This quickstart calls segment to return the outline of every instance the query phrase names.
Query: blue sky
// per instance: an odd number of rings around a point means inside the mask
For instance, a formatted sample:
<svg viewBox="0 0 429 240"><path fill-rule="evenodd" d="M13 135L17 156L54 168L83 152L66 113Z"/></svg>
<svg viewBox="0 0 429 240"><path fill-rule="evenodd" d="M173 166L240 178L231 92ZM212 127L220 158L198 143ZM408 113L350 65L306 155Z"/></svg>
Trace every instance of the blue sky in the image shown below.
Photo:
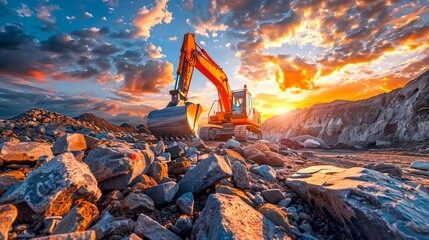
<svg viewBox="0 0 429 240"><path fill-rule="evenodd" d="M298 107L308 107L316 103L332 101L336 99L358 100L401 87L410 80L428 69L429 32L428 1L333 1L321 0L293 1L207 0L203 1L181 0L130 1L110 0L68 1L22 1L0 0L0 118L4 119L33 107L44 108L74 116L87 112L92 112L115 123L130 122L137 125L150 110L164 107L169 100L168 92L173 86L183 35L188 32L195 32L198 45L204 48L227 73L232 89L238 89L247 84L254 97L254 104L263 114L263 118L283 113ZM212 101L218 97L214 86L195 70L190 95L192 101L202 103L205 110L209 109Z"/></svg>

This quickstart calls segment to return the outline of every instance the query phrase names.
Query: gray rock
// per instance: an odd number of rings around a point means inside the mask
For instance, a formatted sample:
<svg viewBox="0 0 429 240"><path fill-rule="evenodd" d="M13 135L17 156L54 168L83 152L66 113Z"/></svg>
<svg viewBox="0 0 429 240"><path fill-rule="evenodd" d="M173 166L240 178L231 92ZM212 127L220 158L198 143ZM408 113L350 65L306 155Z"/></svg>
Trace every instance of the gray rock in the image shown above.
<svg viewBox="0 0 429 240"><path fill-rule="evenodd" d="M429 162L417 161L413 162L410 166L412 168L413 168L421 170L429 171Z"/></svg>
<svg viewBox="0 0 429 240"><path fill-rule="evenodd" d="M241 145L240 142L236 141L237 140L230 138L232 139L229 139L226 143L225 141L224 148L230 149L233 148L240 148Z"/></svg>
<svg viewBox="0 0 429 240"><path fill-rule="evenodd" d="M193 226L192 233L193 239L274 239L283 231L267 218L247 204L242 201L239 197L230 195L220 194L212 194L209 197L203 210ZM284 239L291 239L287 237Z"/></svg>
<svg viewBox="0 0 429 240"><path fill-rule="evenodd" d="M47 126L45 132L46 135L54 137L65 133L66 129L63 124L51 124Z"/></svg>
<svg viewBox="0 0 429 240"><path fill-rule="evenodd" d="M52 150L55 155L61 154L65 152L78 151L84 151L88 148L87 147L86 141L83 134L75 133L68 133L63 136L57 139L54 144Z"/></svg>
<svg viewBox="0 0 429 240"><path fill-rule="evenodd" d="M94 176L86 164L76 161L72 153L64 153L54 158L41 167L31 171L21 185L16 189L10 192L5 193L0 200L0 202L10 202L8 201L21 202L24 200L33 211L37 213L43 213L47 216L57 215L58 216L64 216L70 209L74 201L81 199L91 202L96 202L101 196L101 191L97 186L97 182Z"/></svg>
<svg viewBox="0 0 429 240"><path fill-rule="evenodd" d="M89 226L94 218L98 216L98 210L96 206L90 202L82 201L71 209L64 217L55 228L53 234L60 234L73 232L78 231L85 231Z"/></svg>
<svg viewBox="0 0 429 240"><path fill-rule="evenodd" d="M110 234L113 230L111 226L111 221L112 223L115 219L108 211L104 211L106 212L103 212L101 219L94 225L88 230L94 230L96 233L97 239L102 239L106 236Z"/></svg>
<svg viewBox="0 0 429 240"><path fill-rule="evenodd" d="M270 203L275 204L286 198L282 191L281 191L278 189L268 189L270 190L265 190L261 192L262 195L266 201Z"/></svg>
<svg viewBox="0 0 429 240"><path fill-rule="evenodd" d="M192 222L189 216L183 215L181 215L176 221L175 226L180 229L180 235L182 236L186 236L192 229Z"/></svg>
<svg viewBox="0 0 429 240"><path fill-rule="evenodd" d="M52 159L54 157L51 149L53 144L33 142L6 142L0 145L1 150L0 151L0 159L6 164L12 163L33 162L37 162L42 156L48 159Z"/></svg>
<svg viewBox="0 0 429 240"><path fill-rule="evenodd" d="M55 235L51 235L42 237L32 238L32 240L71 240L69 239L78 240L96 240L96 232L92 230L87 230L89 231L76 232L72 233L68 233Z"/></svg>
<svg viewBox="0 0 429 240"><path fill-rule="evenodd" d="M190 142L189 147L192 147L198 149L206 149L206 146L203 140L199 138L193 138L191 144Z"/></svg>
<svg viewBox="0 0 429 240"><path fill-rule="evenodd" d="M8 239L9 230L10 230L15 220L18 215L18 210L14 205L10 204L5 204L7 205L0 205L0 220L1 218L0 225L0 239Z"/></svg>
<svg viewBox="0 0 429 240"><path fill-rule="evenodd" d="M139 237L151 240L167 239L170 240L181 240L181 238L175 234L168 230L152 219L146 215L145 214L141 214L136 222L134 231Z"/></svg>
<svg viewBox="0 0 429 240"><path fill-rule="evenodd" d="M100 139L112 140L116 140L116 138L112 133L106 132L102 132L104 133L99 133L95 135L95 138L99 139L102 140Z"/></svg>
<svg viewBox="0 0 429 240"><path fill-rule="evenodd" d="M247 189L249 185L249 178L248 176L246 167L241 163L239 161L235 161L232 165L233 176L233 180L234 184L237 188L243 189Z"/></svg>
<svg viewBox="0 0 429 240"><path fill-rule="evenodd" d="M172 158L170 153L166 152L165 152L161 154L160 153L160 157L164 157L166 161L171 161Z"/></svg>
<svg viewBox="0 0 429 240"><path fill-rule="evenodd" d="M168 166L166 162L154 161L150 166L147 172L147 175L151 176L157 183L161 183L163 180L168 178Z"/></svg>
<svg viewBox="0 0 429 240"><path fill-rule="evenodd" d="M84 161L90 168L99 183L100 189L104 190L123 189L131 184L135 178L141 174L146 172L149 167L154 160L154 157L152 151L145 151L116 147L108 147L101 145L98 148L91 150L85 158Z"/></svg>
<svg viewBox="0 0 429 240"><path fill-rule="evenodd" d="M286 182L288 186L294 190L302 197L323 211L328 217L334 228L342 228L350 239L421 239L428 238L429 228L427 224L429 220L429 195L421 191L416 191L397 179L370 169L355 167L347 169L331 166L315 166L300 170L288 178Z"/></svg>
<svg viewBox="0 0 429 240"><path fill-rule="evenodd" d="M183 194L176 200L176 204L183 213L189 216L191 216L193 215L194 207L194 198L192 192L188 192Z"/></svg>
<svg viewBox="0 0 429 240"><path fill-rule="evenodd" d="M375 164L369 164L362 167L367 168L378 171L382 173L388 173L394 176L401 177L402 177L402 170L400 166L390 163L379 163Z"/></svg>
<svg viewBox="0 0 429 240"><path fill-rule="evenodd" d="M127 211L134 212L132 211L147 210L155 210L155 204L153 200L148 196L146 194L138 193L130 193L122 202L122 204L121 209Z"/></svg>
<svg viewBox="0 0 429 240"><path fill-rule="evenodd" d="M319 148L321 146L320 143L312 139L308 139L304 141L303 144L305 148Z"/></svg>
<svg viewBox="0 0 429 240"><path fill-rule="evenodd" d="M154 150L155 155L158 156L159 156L165 152L165 146L163 142L164 141L158 141L158 142L155 147Z"/></svg>
<svg viewBox="0 0 429 240"><path fill-rule="evenodd" d="M252 166L250 169L250 171L261 176L265 179L271 182L274 182L276 178L276 174L275 170L271 167L267 165L263 165L261 166Z"/></svg>
<svg viewBox="0 0 429 240"><path fill-rule="evenodd" d="M294 229L294 228L290 223L286 213L279 209L277 206L267 203L260 207L258 210L262 214L269 219L278 226L282 226L289 236L292 236L294 232L298 231Z"/></svg>
<svg viewBox="0 0 429 240"><path fill-rule="evenodd" d="M166 152L171 154L171 159L175 159L184 155L185 153L185 149L178 145L174 145L170 147L169 147L165 150Z"/></svg>
<svg viewBox="0 0 429 240"><path fill-rule="evenodd" d="M284 207L285 208L289 207L292 202L292 199L290 198L285 198L287 199L283 199L279 202L276 204L280 207Z"/></svg>
<svg viewBox="0 0 429 240"><path fill-rule="evenodd" d="M232 173L231 169L224 159L225 158L215 154L213 154L198 163L195 168L188 170L184 176L179 182L180 187L179 192L182 193L191 192L196 193L201 191L213 185L222 179L226 178L231 177Z"/></svg>
<svg viewBox="0 0 429 240"><path fill-rule="evenodd" d="M146 189L145 193L154 201L156 207L165 205L171 202L178 191L179 189L179 185L173 181L172 181L164 183L160 184L159 184L153 187Z"/></svg>

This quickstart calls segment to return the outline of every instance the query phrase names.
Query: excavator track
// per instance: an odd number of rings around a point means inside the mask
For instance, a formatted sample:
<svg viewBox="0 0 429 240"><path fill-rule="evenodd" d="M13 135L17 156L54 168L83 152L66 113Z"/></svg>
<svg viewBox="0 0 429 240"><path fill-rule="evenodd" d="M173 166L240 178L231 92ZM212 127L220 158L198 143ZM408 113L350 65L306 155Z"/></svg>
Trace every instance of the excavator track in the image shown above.
<svg viewBox="0 0 429 240"><path fill-rule="evenodd" d="M235 127L234 132L234 136L236 140L246 142L253 142L261 139L262 137L260 130L255 127L251 125L239 125Z"/></svg>

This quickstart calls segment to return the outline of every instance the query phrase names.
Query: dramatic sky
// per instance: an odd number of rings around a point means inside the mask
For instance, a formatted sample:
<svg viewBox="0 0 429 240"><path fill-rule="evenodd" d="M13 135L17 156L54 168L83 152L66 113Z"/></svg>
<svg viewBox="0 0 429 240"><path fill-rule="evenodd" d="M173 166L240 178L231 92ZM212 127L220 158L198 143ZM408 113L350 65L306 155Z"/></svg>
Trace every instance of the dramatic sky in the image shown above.
<svg viewBox="0 0 429 240"><path fill-rule="evenodd" d="M401 87L429 68L429 0L402 1L394 0L345 1L341 0L207 0L201 1L183 0L137 0L131 1L109 0L62 1L48 0L0 0L0 118L4 119L31 108L44 108L74 116L87 112L92 112L116 123L129 122L136 124L152 109L165 107L169 100L168 90L173 88L176 68L179 60L181 42L185 33L194 32L198 42L227 73L232 89L240 89L246 83L254 98L254 104L263 114L263 118L283 113L296 108L308 107L316 103L329 102L337 99L358 100ZM207 111L217 95L214 86L195 70L189 96L193 102L200 102Z"/></svg>

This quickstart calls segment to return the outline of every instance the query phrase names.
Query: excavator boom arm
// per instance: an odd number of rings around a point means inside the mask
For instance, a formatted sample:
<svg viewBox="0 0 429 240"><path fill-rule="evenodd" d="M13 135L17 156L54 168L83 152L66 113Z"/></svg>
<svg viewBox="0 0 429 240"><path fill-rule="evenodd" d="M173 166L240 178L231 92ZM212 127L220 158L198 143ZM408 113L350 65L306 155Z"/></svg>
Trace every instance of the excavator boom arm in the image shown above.
<svg viewBox="0 0 429 240"><path fill-rule="evenodd" d="M198 46L198 45L195 41L194 34L188 32L184 37L181 52L179 65L177 71L179 77L178 84L176 84L176 90L172 95L172 101L178 98L174 94L180 94L179 99L186 101L191 81L194 68L196 68L215 85L219 94L221 111L232 112L232 100L231 91L227 77L225 73L208 54L205 50Z"/></svg>

